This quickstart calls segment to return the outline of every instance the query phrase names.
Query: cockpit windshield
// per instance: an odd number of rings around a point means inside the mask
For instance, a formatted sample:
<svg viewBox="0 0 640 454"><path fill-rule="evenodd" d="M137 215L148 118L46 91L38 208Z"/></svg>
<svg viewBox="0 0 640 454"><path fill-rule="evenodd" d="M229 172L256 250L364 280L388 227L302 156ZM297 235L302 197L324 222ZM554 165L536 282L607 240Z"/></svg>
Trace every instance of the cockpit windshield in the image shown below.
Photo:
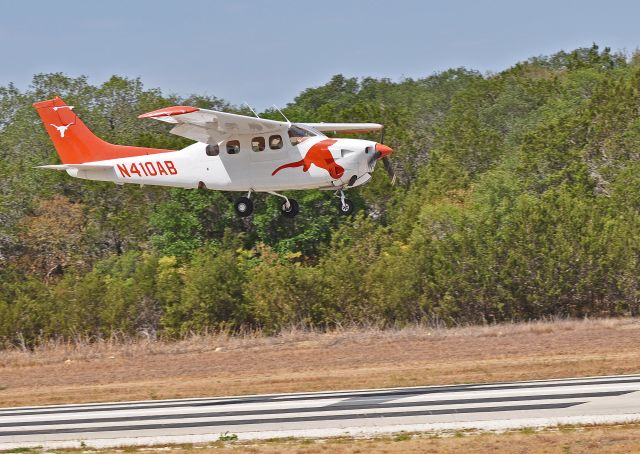
<svg viewBox="0 0 640 454"><path fill-rule="evenodd" d="M294 124L289 128L288 135L290 139L292 145L297 145L301 143L310 137L319 136L323 136L325 135L310 126L298 124Z"/></svg>

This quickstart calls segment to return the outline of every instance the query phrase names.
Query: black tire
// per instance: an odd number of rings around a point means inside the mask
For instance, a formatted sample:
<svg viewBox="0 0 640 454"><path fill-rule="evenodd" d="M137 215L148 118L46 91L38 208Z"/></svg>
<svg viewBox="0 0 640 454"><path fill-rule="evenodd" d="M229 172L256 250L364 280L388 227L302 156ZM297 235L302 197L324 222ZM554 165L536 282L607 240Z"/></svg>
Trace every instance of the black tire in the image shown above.
<svg viewBox="0 0 640 454"><path fill-rule="evenodd" d="M295 199L289 198L289 208L287 209L286 205L287 205L285 201L281 207L281 212L284 217L290 218L294 218L299 212L299 205L297 201Z"/></svg>
<svg viewBox="0 0 640 454"><path fill-rule="evenodd" d="M354 203L350 200L345 198L344 201L344 205L341 203L339 203L338 208L341 215L347 216L353 213L353 212L355 208Z"/></svg>
<svg viewBox="0 0 640 454"><path fill-rule="evenodd" d="M253 202L249 198L245 197L240 197L234 204L234 208L237 215L241 217L245 217L250 216L253 212Z"/></svg>

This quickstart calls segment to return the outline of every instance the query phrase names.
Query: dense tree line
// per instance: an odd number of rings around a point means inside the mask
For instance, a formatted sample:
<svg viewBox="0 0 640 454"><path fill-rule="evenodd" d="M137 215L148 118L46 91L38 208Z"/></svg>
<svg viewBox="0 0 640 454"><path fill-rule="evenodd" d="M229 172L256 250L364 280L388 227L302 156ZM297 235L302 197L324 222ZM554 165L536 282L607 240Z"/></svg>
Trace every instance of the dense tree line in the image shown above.
<svg viewBox="0 0 640 454"><path fill-rule="evenodd" d="M347 324L399 325L413 322L478 323L533 319L552 315L573 316L636 315L640 309L640 59L593 47L533 58L497 74L484 75L461 67L416 80L356 79L335 75L326 85L304 90L283 112L295 121L373 121L386 125L385 141L394 148L399 184L392 186L380 168L370 184L352 191L360 211L349 219L336 216L333 194L313 190L296 195L303 210L295 220L280 218L277 199L260 197L253 218L241 219L234 216L231 201L236 195L218 192L114 185L73 179L62 173L38 170L32 167L59 161L31 103L60 94L99 136L116 143L167 148L183 147L189 142L168 133L162 125L136 120L138 114L175 103L240 112L244 111L216 97L195 96L185 99L144 88L141 81L114 76L99 87L58 73L35 75L31 88L23 91L11 85L0 88L0 342L29 344L48 337L100 337L143 333L172 337L209 330L263 329L270 333L292 324L321 328ZM268 110L260 115L279 118Z"/></svg>

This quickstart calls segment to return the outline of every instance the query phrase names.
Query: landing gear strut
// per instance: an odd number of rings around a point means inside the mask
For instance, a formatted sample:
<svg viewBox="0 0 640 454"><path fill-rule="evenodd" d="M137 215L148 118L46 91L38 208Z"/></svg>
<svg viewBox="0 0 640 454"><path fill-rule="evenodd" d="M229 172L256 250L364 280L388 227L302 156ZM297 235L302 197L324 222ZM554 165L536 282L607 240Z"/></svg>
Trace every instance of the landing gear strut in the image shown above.
<svg viewBox="0 0 640 454"><path fill-rule="evenodd" d="M346 198L343 191L339 190L335 195L340 198L339 211L340 214L345 216L353 213L355 207L352 201Z"/></svg>
<svg viewBox="0 0 640 454"><path fill-rule="evenodd" d="M250 216L253 212L253 203L250 199L251 191L249 191L246 197L241 197L234 203L234 207L236 212L238 216L242 217L246 217Z"/></svg>
<svg viewBox="0 0 640 454"><path fill-rule="evenodd" d="M274 192L269 192L269 194L277 196L285 200L281 207L281 213L283 217L294 218L299 212L299 204L295 199L289 198L281 194Z"/></svg>

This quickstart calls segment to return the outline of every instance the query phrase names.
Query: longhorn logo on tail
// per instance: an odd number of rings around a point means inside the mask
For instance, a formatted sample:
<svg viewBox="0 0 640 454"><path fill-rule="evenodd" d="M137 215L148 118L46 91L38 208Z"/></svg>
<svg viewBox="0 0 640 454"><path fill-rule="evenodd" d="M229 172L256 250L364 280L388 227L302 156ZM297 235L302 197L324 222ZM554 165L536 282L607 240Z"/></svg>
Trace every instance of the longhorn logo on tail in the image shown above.
<svg viewBox="0 0 640 454"><path fill-rule="evenodd" d="M307 172L311 166L313 164L320 168L326 169L333 179L340 179L344 173L344 169L336 163L328 148L338 141L330 139L326 139L312 145L302 160L289 163L280 166L273 171L272 176L279 172L281 170L287 168L303 167L303 172Z"/></svg>
<svg viewBox="0 0 640 454"><path fill-rule="evenodd" d="M75 123L68 123L70 124L60 126L50 123L50 125L56 129L60 134L61 138L64 138L65 136L66 131L70 126L74 124Z"/></svg>

